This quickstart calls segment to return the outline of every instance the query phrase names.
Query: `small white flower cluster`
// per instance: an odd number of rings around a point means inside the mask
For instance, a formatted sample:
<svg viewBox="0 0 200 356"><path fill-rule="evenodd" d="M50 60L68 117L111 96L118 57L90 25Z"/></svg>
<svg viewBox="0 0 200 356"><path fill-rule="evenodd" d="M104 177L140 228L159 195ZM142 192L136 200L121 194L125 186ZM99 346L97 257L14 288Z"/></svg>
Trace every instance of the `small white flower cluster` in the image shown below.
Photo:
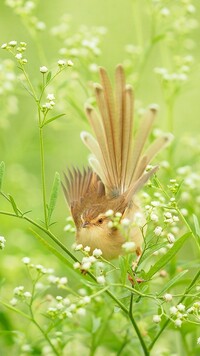
<svg viewBox="0 0 200 356"><path fill-rule="evenodd" d="M86 306L91 303L91 297L87 295L83 295L85 296L79 298L79 300L75 302L71 301L68 297L63 298L62 296L56 296L55 301L53 298L53 301L52 306L49 307L47 311L47 315L51 317L53 319L57 318L60 319L72 318L74 316L80 316L82 317L86 315L86 311L85 306Z"/></svg>
<svg viewBox="0 0 200 356"><path fill-rule="evenodd" d="M25 291L25 287L23 286L19 286L15 288L13 292L14 296L10 301L10 303L12 306L16 306L18 302L24 302L29 303L31 301L32 295L29 291Z"/></svg>
<svg viewBox="0 0 200 356"><path fill-rule="evenodd" d="M27 46L26 42L20 42L18 46L18 44L17 41L13 40L9 42L1 45L1 49L4 49L10 51L22 66L28 62L26 58L23 57L23 54L26 50L26 46Z"/></svg>
<svg viewBox="0 0 200 356"><path fill-rule="evenodd" d="M42 108L43 112L48 112L48 111L53 109L55 105L55 98L54 94L49 94L47 96L47 100L48 100L44 105L43 103Z"/></svg>
<svg viewBox="0 0 200 356"><path fill-rule="evenodd" d="M123 245L122 243L122 248L126 253L130 253L135 252L136 247L135 242L131 241L126 241Z"/></svg>
<svg viewBox="0 0 200 356"><path fill-rule="evenodd" d="M86 246L84 249L82 244L73 244L73 247L75 251L82 251L82 252L87 255L83 257L81 263L77 262L74 263L74 267L75 269L79 269L82 271L88 271L97 260L98 258L102 256L102 251L99 249L98 248L94 249L92 255L89 256L90 248L89 246Z"/></svg>
<svg viewBox="0 0 200 356"><path fill-rule="evenodd" d="M31 259L28 257L24 257L23 256L22 261L30 270L33 270L37 272L37 274L44 275L49 274L51 274L55 271L51 268L45 268L43 265L39 264L35 264L31 263Z"/></svg>
<svg viewBox="0 0 200 356"><path fill-rule="evenodd" d="M177 215L173 215L172 212L168 211L164 213L164 222L167 224L173 224L179 222L179 217Z"/></svg>
<svg viewBox="0 0 200 356"><path fill-rule="evenodd" d="M178 184L176 179L170 179L170 185L167 185L168 189L174 194L176 194L178 192L180 185L181 184Z"/></svg>
<svg viewBox="0 0 200 356"><path fill-rule="evenodd" d="M0 237L0 248L2 251L5 247L6 240L5 237L1 236Z"/></svg>
<svg viewBox="0 0 200 356"><path fill-rule="evenodd" d="M75 66L74 65L73 61L69 59L70 60L65 61L67 60L59 59L61 60L57 60L59 61L57 62L60 69L61 69L66 66L71 67Z"/></svg>
<svg viewBox="0 0 200 356"><path fill-rule="evenodd" d="M182 324L184 320L185 321L189 322L190 320L189 318L191 314L194 317L192 318L197 318L197 320L199 320L200 308L200 302L196 301L198 302L194 302L192 306L190 308L186 309L186 306L182 303L180 303L176 306L174 306L170 307L169 312L172 319L176 327L181 327Z"/></svg>
<svg viewBox="0 0 200 356"><path fill-rule="evenodd" d="M154 69L155 73L159 75L162 79L164 83L168 84L169 83L183 83L187 81L188 79L188 77L186 73L172 73L170 74L166 68L158 68L158 67Z"/></svg>
<svg viewBox="0 0 200 356"><path fill-rule="evenodd" d="M74 233L76 230L74 222L71 216L70 216L66 218L67 224L66 226L65 224L64 231Z"/></svg>
<svg viewBox="0 0 200 356"><path fill-rule="evenodd" d="M42 21L41 21L36 17L34 11L35 13L36 2L30 0L26 1L6 0L6 5L12 8L15 13L19 16L23 18L23 21L26 21L29 27L31 27L31 30L42 31L44 31L46 28L46 24Z"/></svg>
<svg viewBox="0 0 200 356"><path fill-rule="evenodd" d="M60 24L52 28L51 32L53 36L59 37L59 39L63 40L63 45L59 51L60 55L68 57L74 57L87 58L87 57L91 58L91 55L95 57L100 55L101 51L99 46L101 41L101 37L106 33L106 27L95 27L89 28L85 26L81 25L76 34L72 33L71 28L71 22L70 24L71 19L68 15L64 15L61 19Z"/></svg>
<svg viewBox="0 0 200 356"><path fill-rule="evenodd" d="M65 277L58 277L54 275L50 274L52 275L49 275L47 279L48 279L48 282L52 284L57 286L57 288L62 289L64 289L65 288L67 283L68 283L68 281L67 277L63 276Z"/></svg>

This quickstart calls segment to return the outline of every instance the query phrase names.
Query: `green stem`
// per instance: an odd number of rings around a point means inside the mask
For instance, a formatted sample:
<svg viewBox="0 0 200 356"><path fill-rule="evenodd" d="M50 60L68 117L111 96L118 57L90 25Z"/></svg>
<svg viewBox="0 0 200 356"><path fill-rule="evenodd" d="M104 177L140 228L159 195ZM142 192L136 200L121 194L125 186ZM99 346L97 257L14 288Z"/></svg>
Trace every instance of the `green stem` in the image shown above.
<svg viewBox="0 0 200 356"><path fill-rule="evenodd" d="M132 324L140 341L144 354L144 355L148 356L149 354L149 352L147 348L143 338L138 327L136 322L133 316L132 310L133 306L133 294L131 294L130 304L129 311L129 317Z"/></svg>
<svg viewBox="0 0 200 356"><path fill-rule="evenodd" d="M200 276L200 271L197 272L197 273L188 287L187 287L183 296L178 302L177 304L179 304L183 302L187 296L188 293ZM167 319L158 333L155 337L151 344L150 343L149 350L151 350L158 339L162 333L171 321L170 319Z"/></svg>
<svg viewBox="0 0 200 356"><path fill-rule="evenodd" d="M55 355L60 356L60 353L58 352L57 351L53 344L52 343L48 336L36 321L35 319L32 319L32 321L35 325L40 331L48 343L51 347L52 349L55 354Z"/></svg>
<svg viewBox="0 0 200 356"><path fill-rule="evenodd" d="M40 147L41 166L41 170L42 184L43 204L44 214L45 225L47 230L48 230L48 217L47 210L46 193L45 175L45 171L44 154L44 143L43 130L40 126L39 128L39 131Z"/></svg>

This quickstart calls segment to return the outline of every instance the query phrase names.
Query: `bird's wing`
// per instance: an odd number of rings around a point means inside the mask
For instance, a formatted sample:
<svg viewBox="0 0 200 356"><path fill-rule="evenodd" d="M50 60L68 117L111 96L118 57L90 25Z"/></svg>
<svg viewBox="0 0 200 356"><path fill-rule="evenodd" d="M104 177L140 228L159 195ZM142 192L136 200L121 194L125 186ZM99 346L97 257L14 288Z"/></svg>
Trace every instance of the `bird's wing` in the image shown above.
<svg viewBox="0 0 200 356"><path fill-rule="evenodd" d="M75 223L76 227L79 228L81 223L81 215L84 209L85 209L92 204L94 204L105 195L105 189L104 185L101 180L96 173L89 168L81 172L80 170L73 168L72 170L68 170L68 174L64 174L65 181L62 185L65 196Z"/></svg>
<svg viewBox="0 0 200 356"><path fill-rule="evenodd" d="M124 71L122 65L117 65L115 76L116 87L114 92L107 74L104 68L100 68L101 85L96 83L94 87L99 112L90 106L86 106L86 114L94 132L95 138L90 134L86 132L81 134L82 140L92 153L92 157L90 163L95 172L99 175L106 188L107 193L112 196L123 195L126 191L130 192L136 190L132 187L141 186L146 182L146 175L142 178L145 172L147 166L153 158L163 147L169 141L167 136L161 137L155 140L146 152L144 149L156 115L156 110L152 108L148 109L143 119L140 124L135 137L133 137L133 106L134 102L132 89L130 85L126 85Z"/></svg>

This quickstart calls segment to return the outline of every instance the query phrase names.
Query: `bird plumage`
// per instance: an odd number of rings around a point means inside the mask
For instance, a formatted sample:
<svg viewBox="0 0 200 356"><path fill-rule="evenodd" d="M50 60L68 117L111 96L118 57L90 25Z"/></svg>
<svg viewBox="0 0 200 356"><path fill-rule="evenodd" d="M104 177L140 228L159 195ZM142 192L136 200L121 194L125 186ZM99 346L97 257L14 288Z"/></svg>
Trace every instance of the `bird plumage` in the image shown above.
<svg viewBox="0 0 200 356"><path fill-rule="evenodd" d="M85 246L89 245L92 249L101 247L104 257L109 259L117 257L122 251L121 247L125 239L122 233L108 227L108 218L105 214L109 209L122 214L122 218L127 217L132 221L136 212L140 210L136 202L135 195L156 171L158 167L153 168L146 173L147 166L158 152L165 146L169 139L167 135L157 138L145 151L145 146L155 118L156 111L153 107L147 110L134 138L132 133L133 129L133 92L130 85L126 85L123 67L118 64L115 74L115 92L113 90L105 68L100 68L100 74L101 84L95 84L94 89L99 113L92 106L86 105L86 114L95 136L87 132L81 132L81 139L91 152L89 160L91 167L81 173L78 169L74 169L65 176L64 193L77 229L76 240ZM143 239L139 228L133 227L130 232L130 239L135 242L137 250L141 249Z"/></svg>

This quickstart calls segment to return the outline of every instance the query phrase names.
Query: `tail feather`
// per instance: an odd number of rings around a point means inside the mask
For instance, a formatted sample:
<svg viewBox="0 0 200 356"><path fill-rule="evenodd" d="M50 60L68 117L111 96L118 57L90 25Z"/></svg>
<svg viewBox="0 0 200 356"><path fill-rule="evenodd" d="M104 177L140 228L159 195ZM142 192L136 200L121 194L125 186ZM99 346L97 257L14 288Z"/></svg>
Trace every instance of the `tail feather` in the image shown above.
<svg viewBox="0 0 200 356"><path fill-rule="evenodd" d="M132 88L126 85L124 71L122 65L117 65L115 76L116 83L114 95L106 70L100 67L100 71L101 85L97 84L95 86L96 99L100 114L100 117L91 106L86 106L86 114L95 134L96 140L90 135L83 134L83 141L93 154L89 161L96 173L98 174L105 186L107 194L116 195L126 194L128 197L139 189L157 169L157 167L150 172L144 173L147 166L154 157L164 146L168 140L166 136L156 139L144 153L144 148L152 127L156 114L156 110L151 108L146 112L145 116L140 125L134 141L132 136L133 124L133 107L134 101Z"/></svg>
<svg viewBox="0 0 200 356"><path fill-rule="evenodd" d="M108 99L106 100L102 86L98 85L95 85L95 92L97 100L97 103L101 114L105 135L109 158L109 164L108 164L112 173L112 177L113 177L112 181L114 186L117 186L117 171L115 157L114 134L113 128L110 115L109 114Z"/></svg>

